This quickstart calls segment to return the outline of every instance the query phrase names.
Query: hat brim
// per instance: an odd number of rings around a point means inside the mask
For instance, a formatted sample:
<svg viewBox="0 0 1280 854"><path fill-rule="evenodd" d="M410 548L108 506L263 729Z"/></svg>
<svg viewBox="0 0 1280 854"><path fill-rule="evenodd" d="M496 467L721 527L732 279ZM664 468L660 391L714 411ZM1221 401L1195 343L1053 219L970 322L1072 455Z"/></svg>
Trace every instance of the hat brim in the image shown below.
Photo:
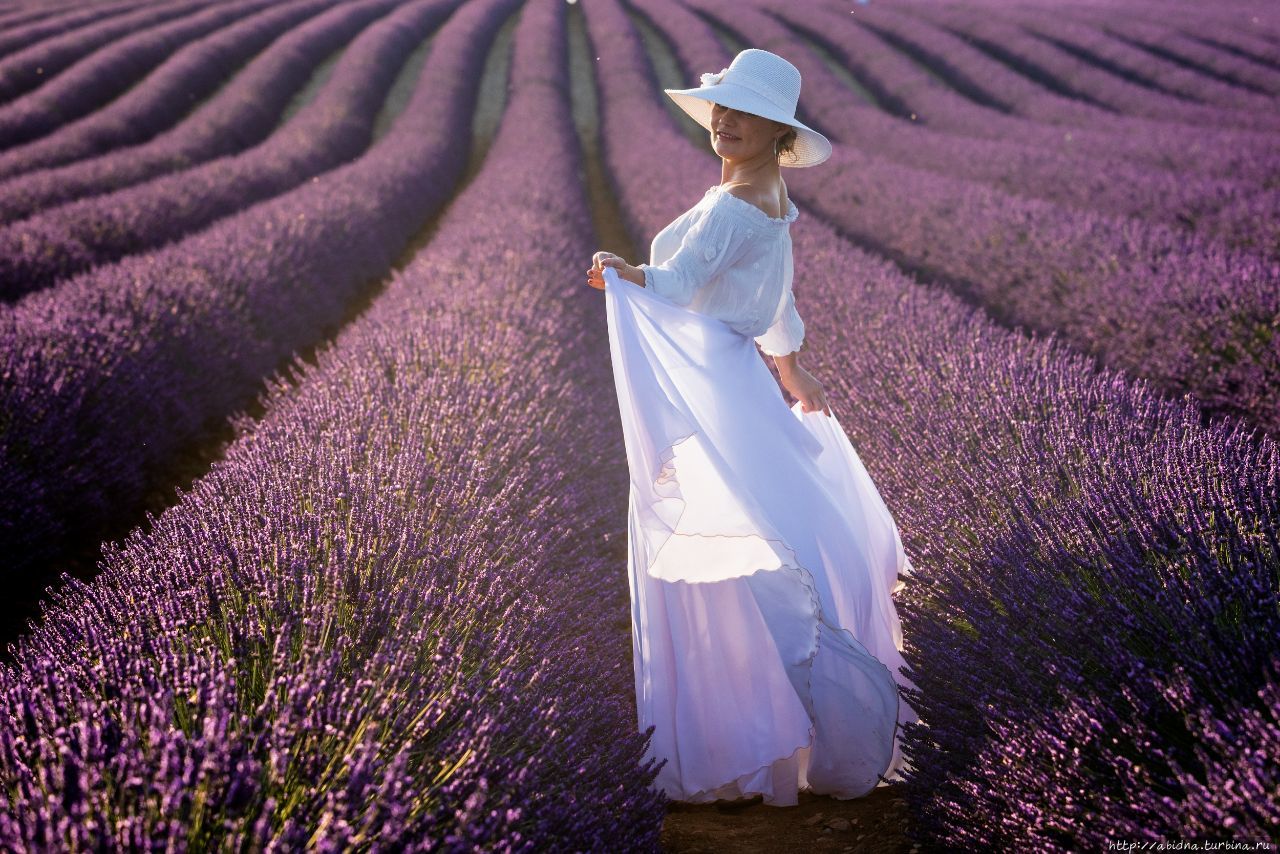
<svg viewBox="0 0 1280 854"><path fill-rule="evenodd" d="M784 123L796 129L797 138L792 152L781 154L778 165L799 168L814 166L826 161L832 154L832 145L825 136L788 115L751 90L734 83L722 83L686 89L667 89L663 90L680 108L706 129L711 130L711 105L716 104Z"/></svg>

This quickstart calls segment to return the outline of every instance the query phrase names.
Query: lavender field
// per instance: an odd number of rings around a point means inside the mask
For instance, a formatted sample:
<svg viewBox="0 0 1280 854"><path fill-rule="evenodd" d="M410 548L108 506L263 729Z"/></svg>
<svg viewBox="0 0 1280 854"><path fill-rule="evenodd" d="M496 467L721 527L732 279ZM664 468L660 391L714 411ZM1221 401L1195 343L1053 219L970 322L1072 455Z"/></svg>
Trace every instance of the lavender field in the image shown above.
<svg viewBox="0 0 1280 854"><path fill-rule="evenodd" d="M6 588L0 680L0 848L7 850L848 851L1083 850L1194 839L1280 842L1280 8L1264 0L1084 0L844 0L12 0L0 3L0 568ZM803 353L897 521L915 573L897 599L920 724L906 725L909 779L850 802L810 795L797 807L679 808L657 792L636 720L626 545L628 478L601 293L583 282L596 249L644 262L651 237L720 179L707 134L661 93L724 67L746 46L779 52L803 72L799 118L833 140L827 164L782 172L801 216L794 226L796 304L807 325Z"/></svg>

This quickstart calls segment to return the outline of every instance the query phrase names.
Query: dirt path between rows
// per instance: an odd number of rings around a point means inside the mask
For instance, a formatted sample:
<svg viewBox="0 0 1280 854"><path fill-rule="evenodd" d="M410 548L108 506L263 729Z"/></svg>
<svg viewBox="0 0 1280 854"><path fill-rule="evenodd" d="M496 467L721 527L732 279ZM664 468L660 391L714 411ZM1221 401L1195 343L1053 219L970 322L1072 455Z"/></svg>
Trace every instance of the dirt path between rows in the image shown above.
<svg viewBox="0 0 1280 854"><path fill-rule="evenodd" d="M709 805L671 804L663 827L661 842L663 850L675 854L708 854L722 852L742 854L772 854L776 852L850 852L883 854L919 851L905 837L907 808L901 797L890 793L887 787L881 787L865 797L846 801L805 793L799 795L800 804L793 807L769 807L758 801L741 806L724 803Z"/></svg>

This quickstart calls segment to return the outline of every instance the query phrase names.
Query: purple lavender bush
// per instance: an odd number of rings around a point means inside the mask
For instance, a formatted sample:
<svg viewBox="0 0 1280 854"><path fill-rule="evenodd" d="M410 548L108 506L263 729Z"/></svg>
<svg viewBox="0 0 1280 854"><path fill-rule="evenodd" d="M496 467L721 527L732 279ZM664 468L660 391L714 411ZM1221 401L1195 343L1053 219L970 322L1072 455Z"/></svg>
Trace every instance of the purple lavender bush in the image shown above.
<svg viewBox="0 0 1280 854"><path fill-rule="evenodd" d="M116 40L193 13L210 5L209 0L175 0L163 3L131 3L84 9L82 3L76 12L0 33L0 49L7 51L0 60L0 100L9 101L47 83L65 69L91 55L95 50Z"/></svg>
<svg viewBox="0 0 1280 854"><path fill-rule="evenodd" d="M143 30L118 39L38 88L0 107L0 148L8 148L46 135L68 122L91 112L141 79L175 50L270 5L269 0L233 0L202 9L151 29Z"/></svg>
<svg viewBox="0 0 1280 854"><path fill-rule="evenodd" d="M0 408L8 427L0 436L0 550L14 570L46 566L78 543L96 542L106 521L135 511L154 472L252 398L262 380L299 349L315 343L341 322L352 302L388 270L420 226L448 200L466 162L468 138L455 129L469 126L483 51L515 0L487 0L456 11L435 36L412 99L387 133L361 157L290 192L250 208L180 242L88 271L0 311ZM437 0L437 8L450 8L457 0Z"/></svg>
<svg viewBox="0 0 1280 854"><path fill-rule="evenodd" d="M18 644L16 665L0 672L0 839L6 847L219 847L472 851L656 851L664 812L630 698L630 638L604 617L627 612L625 579L599 535L625 533L617 496L626 479L617 436L599 429L612 410L602 304L569 271L590 255L592 233L567 100L563 1L530 0L516 30L510 98L484 169L448 210L430 244L318 358L314 368L298 363L299 385L274 384L265 417L174 507L106 555L98 578L59 591L41 626Z"/></svg>
<svg viewBox="0 0 1280 854"><path fill-rule="evenodd" d="M1026 77L956 36L946 41L947 80L941 80L868 27L853 25L848 7L831 2L816 28L803 23L822 10L814 4L796 5L797 14L783 15L785 21L828 50L861 84L904 117L962 136L999 140L1015 140L1050 151L1109 157L1121 156L1179 174L1190 173L1265 183L1280 174L1274 133L1195 127L1172 132L1170 124L1147 118L1122 115L1062 94L1038 79ZM956 71L968 82L963 95L955 91ZM988 13L998 17L1001 6Z"/></svg>
<svg viewBox="0 0 1280 854"><path fill-rule="evenodd" d="M150 4L143 0L128 0L128 2L98 4L86 9L82 3L73 4L69 3L60 4L56 3L43 4L38 8L15 9L4 12L0 17L0 58L6 59L11 55L45 40L58 37L79 27L88 26L135 10Z"/></svg>
<svg viewBox="0 0 1280 854"><path fill-rule="evenodd" d="M23 173L0 183L0 224L27 218L38 210L83 197L111 192L171 172L186 169L216 157L237 153L262 141L281 123L282 115L322 63L372 21L404 0L364 0L337 6L282 35L219 90L173 128L141 144L124 147L55 168L22 169Z"/></svg>
<svg viewBox="0 0 1280 854"><path fill-rule="evenodd" d="M1223 21L1220 15L1203 18L1190 24L1182 24L1165 14L1151 15L1151 9L1128 6L1126 15L1107 15L1101 20L1097 11L1080 6L1062 10L1070 17L1096 26L1106 33L1187 66L1199 69L1229 84L1273 96L1280 96L1280 70L1274 61L1275 48L1239 27L1250 18Z"/></svg>
<svg viewBox="0 0 1280 854"><path fill-rule="evenodd" d="M1174 838L1204 832L1241 838L1273 838L1278 827L1273 768L1280 626L1280 450L1274 440L1226 420L1203 426L1192 402L1161 397L1148 384L1096 366L1052 337L1031 339L999 327L948 292L915 284L887 262L861 252L804 209L795 226L797 305L808 326L802 361L823 381L854 443L899 523L916 574L899 602L910 677L919 689L903 691L923 722L906 726L906 752L914 768L901 789L913 814L908 833L920 844L965 849L1034 845L1041 850L1099 849L1107 838ZM663 107L636 28L618 3L584 4L599 79L606 166L639 244L716 181L717 161L700 158ZM638 82L651 89L652 99L635 98Z"/></svg>
<svg viewBox="0 0 1280 854"><path fill-rule="evenodd" d="M331 0L296 0L263 10L178 50L128 92L86 116L62 126L38 140L6 150L0 157L0 177L97 155L116 147L142 142L171 127L201 101L219 88L237 69L284 32L333 5Z"/></svg>
<svg viewBox="0 0 1280 854"><path fill-rule="evenodd" d="M837 114L823 113L824 124L856 129L842 138L845 143L904 164L996 185L1003 189L1070 206L1135 217L1193 230L1229 241L1236 234L1211 227L1208 217L1224 206L1257 195L1258 182L1246 174L1223 176L1198 173L1187 164L1172 170L1160 162L1136 160L1101 146L1096 150L1073 150L1073 131L1061 135L1052 145L1043 140L1025 141L1021 135L995 139L971 136L935 127L933 111L944 108L958 116L1013 111L1015 103L1052 101L1052 94L1007 67L984 57L960 38L904 11L869 4L855 15L861 37L871 35L938 75L954 92L942 92L923 114L901 104L878 106L842 94L846 106ZM828 88L841 84L807 46L795 52L807 91L818 85ZM782 37L786 14L769 25L754 15L750 30L759 38ZM1253 160L1247 165L1255 171L1266 168L1266 160ZM1238 222L1237 231L1245 231L1248 223Z"/></svg>
<svg viewBox="0 0 1280 854"><path fill-rule="evenodd" d="M1276 122L1267 115L1277 107L1273 97L1224 80L1217 75L1145 49L1100 27L1077 22L1044 9L1013 10L1004 18L1058 48L1131 83L1116 97L1110 84L1103 90L1115 98L1114 106L1127 113L1150 114L1162 120L1185 116L1193 120L1206 110L1218 110L1221 122Z"/></svg>
<svg viewBox="0 0 1280 854"><path fill-rule="evenodd" d="M1060 22L1051 40L1042 28L1024 24L1053 14L1051 9L1023 16L1010 9L995 15L980 7L954 7L945 10L915 6L913 11L946 28L1025 75L1044 82L1068 96L1123 115L1142 116L1164 122L1271 132L1280 131L1280 117L1273 110L1237 109L1219 105L1198 103L1128 79L1136 74L1128 55L1111 60L1109 69L1101 66L1098 41L1084 42L1069 20ZM1126 74L1116 73L1116 66L1129 66ZM1092 48L1093 60L1086 58Z"/></svg>
<svg viewBox="0 0 1280 854"><path fill-rule="evenodd" d="M262 143L250 149L110 193L61 205L0 230L0 296L12 300L89 268L180 239L219 218L240 211L265 198L278 195L357 156L369 146L380 108L404 61L459 0L415 0L368 29L344 53L318 95Z"/></svg>

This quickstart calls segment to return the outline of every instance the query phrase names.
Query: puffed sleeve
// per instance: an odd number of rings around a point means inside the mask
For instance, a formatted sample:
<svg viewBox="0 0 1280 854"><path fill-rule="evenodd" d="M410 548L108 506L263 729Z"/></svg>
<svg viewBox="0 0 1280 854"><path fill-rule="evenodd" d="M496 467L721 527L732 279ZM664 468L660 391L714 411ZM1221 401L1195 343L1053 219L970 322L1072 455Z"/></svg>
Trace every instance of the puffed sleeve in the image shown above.
<svg viewBox="0 0 1280 854"><path fill-rule="evenodd" d="M660 265L642 264L646 287L679 305L689 305L698 289L730 267L746 253L754 237L754 228L728 204L714 204L685 234L679 247L673 255Z"/></svg>
<svg viewBox="0 0 1280 854"><path fill-rule="evenodd" d="M783 309L778 319L762 334L754 339L761 347L764 353L771 356L787 355L800 349L804 336L804 324L795 307L794 293L788 288Z"/></svg>

